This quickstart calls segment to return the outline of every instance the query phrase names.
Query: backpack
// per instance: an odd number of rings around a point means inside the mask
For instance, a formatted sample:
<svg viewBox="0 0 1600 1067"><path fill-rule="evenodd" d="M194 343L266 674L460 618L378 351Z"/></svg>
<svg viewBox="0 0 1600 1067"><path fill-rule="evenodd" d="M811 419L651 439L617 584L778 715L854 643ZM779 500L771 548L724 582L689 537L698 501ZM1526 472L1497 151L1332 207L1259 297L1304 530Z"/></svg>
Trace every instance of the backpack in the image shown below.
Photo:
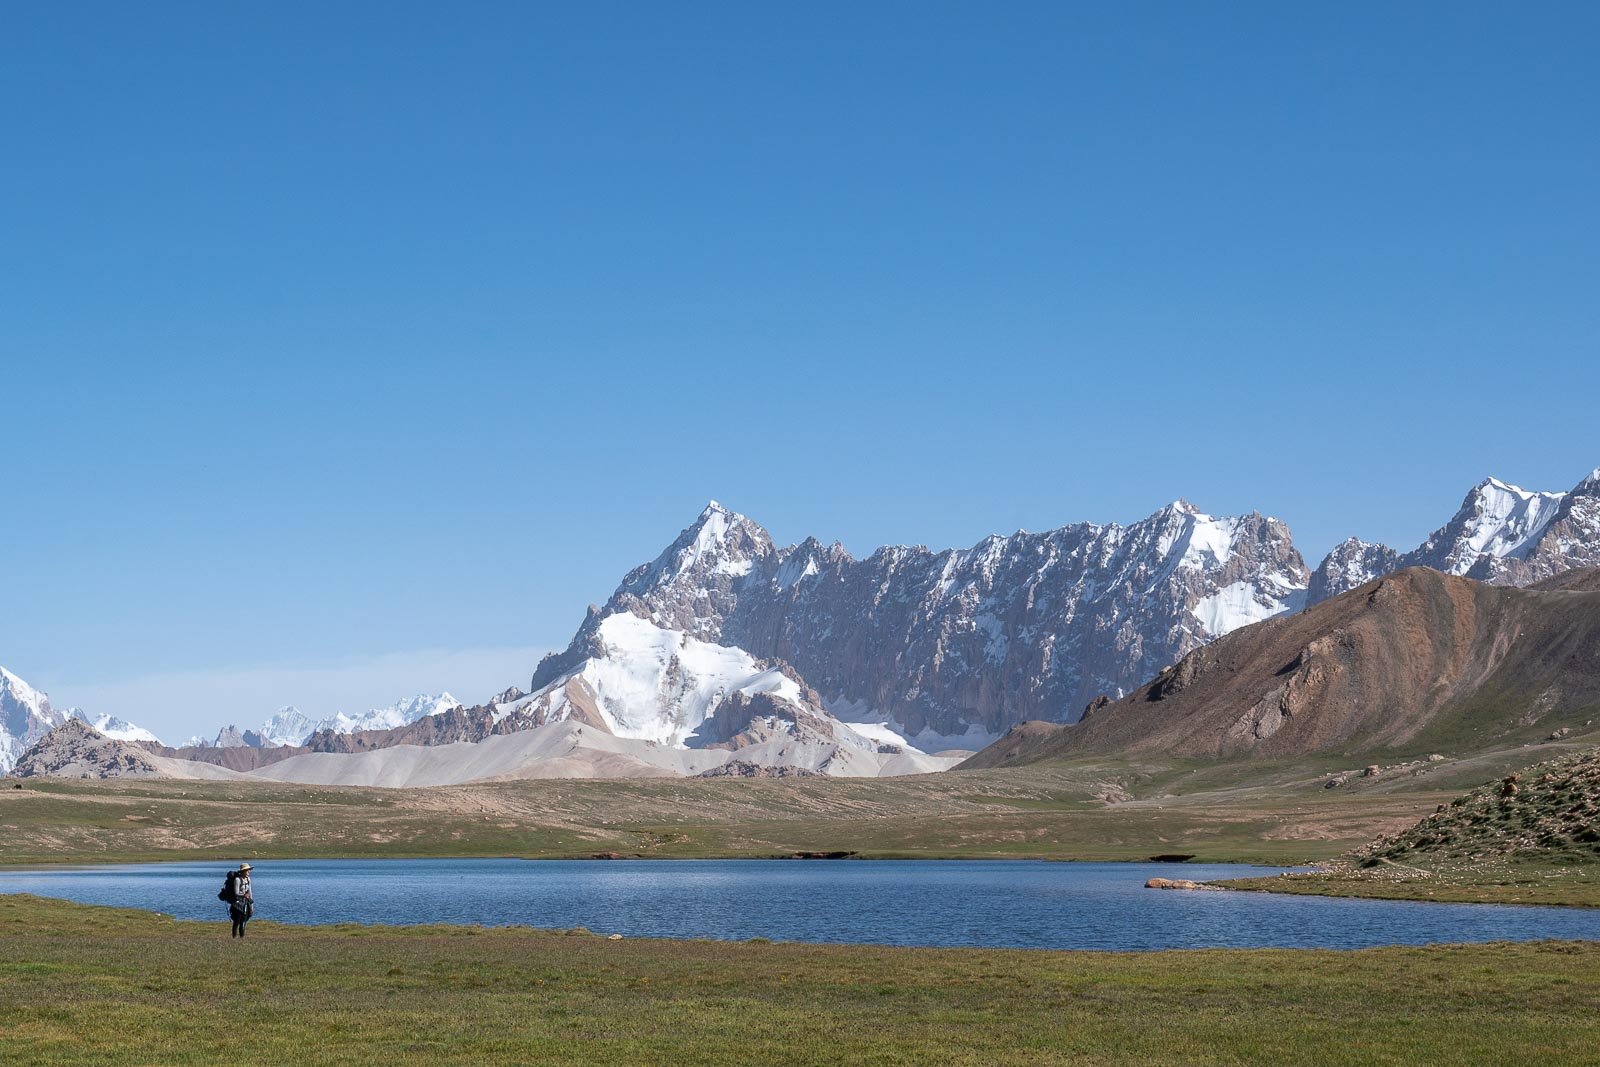
<svg viewBox="0 0 1600 1067"><path fill-rule="evenodd" d="M224 885L218 894L218 900L232 904L236 898L236 889L237 871L230 871L226 874Z"/></svg>

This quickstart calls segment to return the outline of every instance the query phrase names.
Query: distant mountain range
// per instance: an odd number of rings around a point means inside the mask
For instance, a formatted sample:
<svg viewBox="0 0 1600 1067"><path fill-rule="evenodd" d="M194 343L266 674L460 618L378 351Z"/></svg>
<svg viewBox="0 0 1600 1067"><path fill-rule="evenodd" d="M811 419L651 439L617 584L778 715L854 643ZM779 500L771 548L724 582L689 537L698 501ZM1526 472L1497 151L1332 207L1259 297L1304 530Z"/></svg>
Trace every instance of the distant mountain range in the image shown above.
<svg viewBox="0 0 1600 1067"><path fill-rule="evenodd" d="M194 750L304 746L316 734L348 735L363 731L392 730L461 706L449 693L434 695L419 695L355 715L341 713L314 721L292 707L285 707L257 728L243 729L233 725L222 727L212 740L193 736L178 748ZM92 716L75 707L60 712L52 707L47 694L36 689L8 670L0 667L0 776L10 771L25 750L56 727L73 720L86 724L101 736L116 741L137 743L153 750L170 751L154 732L112 715Z"/></svg>
<svg viewBox="0 0 1600 1067"><path fill-rule="evenodd" d="M181 748L211 748L303 746L317 733L325 731L337 734L350 734L362 731L398 729L429 715L435 715L461 706L460 702L448 693L434 695L421 694L355 715L340 713L315 721L292 706L285 706L256 728L241 728L236 725L225 726L210 740L197 735L184 742Z"/></svg>
<svg viewBox="0 0 1600 1067"><path fill-rule="evenodd" d="M114 716L106 715L92 718L76 707L60 711L53 708L46 694L36 689L8 670L0 667L0 775L7 774L30 744L70 719L86 723L102 735L118 740L160 743L154 734Z"/></svg>
<svg viewBox="0 0 1600 1067"><path fill-rule="evenodd" d="M1192 651L1240 627L1295 611L1402 567L1422 565L1496 584L1525 585L1571 568L1600 564L1600 470L1566 493L1531 493L1490 478L1471 490L1457 514L1411 553L1351 540L1340 546L1312 572L1307 569L1282 521L1256 514L1217 519L1180 500L1129 526L1081 523L1046 532L993 536L964 551L887 546L862 559L814 539L779 549L760 525L713 502L657 558L627 574L603 608L592 608L567 649L540 662L524 705L537 708L542 721L565 714L560 694L574 677L630 676L640 643L656 647L664 638L614 639L615 619L632 616L634 631L681 635L746 652L756 661L788 664L837 721L870 724L928 750L979 747L1021 720L1073 721L1092 699L1120 697ZM597 719L616 732L643 732L664 741L696 727L672 695L658 699L599 686Z"/></svg>
<svg viewBox="0 0 1600 1067"><path fill-rule="evenodd" d="M442 745L573 723L625 741L679 749L750 750L730 762L829 773L878 773L892 756L977 750L1022 720L1074 721L1091 701L1118 699L1204 645L1249 624L1297 612L1397 569L1419 565L1500 585L1527 585L1573 568L1600 565L1600 475L1599 469L1565 493L1533 493L1490 478L1472 489L1455 516L1409 553L1351 539L1310 571L1282 521L1256 513L1216 518L1180 500L1131 525L1080 523L1045 532L991 536L961 551L889 546L861 558L813 538L781 548L759 524L713 502L653 560L627 573L603 607L592 607L566 649L539 662L526 693L513 689L471 709L444 695L315 722L290 706L255 728L224 727L212 740L190 739L191 749L283 748L275 757L228 757L240 770L290 755L290 748L336 753L405 745ZM63 717L12 674L0 679L0 768ZM136 731L130 724L106 721L109 730Z"/></svg>

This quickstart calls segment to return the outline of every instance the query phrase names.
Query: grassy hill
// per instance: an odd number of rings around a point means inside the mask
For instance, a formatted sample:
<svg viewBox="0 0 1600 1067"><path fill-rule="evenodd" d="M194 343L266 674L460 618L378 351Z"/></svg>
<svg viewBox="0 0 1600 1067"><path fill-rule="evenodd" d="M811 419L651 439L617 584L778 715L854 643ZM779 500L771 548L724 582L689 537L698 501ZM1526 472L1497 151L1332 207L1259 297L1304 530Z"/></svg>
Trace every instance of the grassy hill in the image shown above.
<svg viewBox="0 0 1600 1067"><path fill-rule="evenodd" d="M1489 901L1600 906L1600 752L1588 750L1545 762L1487 783L1442 805L1415 823L1347 853L1316 873L1227 883L1235 887L1278 891L1416 899Z"/></svg>
<svg viewBox="0 0 1600 1067"><path fill-rule="evenodd" d="M1355 853L1353 859L1362 867L1396 864L1439 866L1532 860L1547 864L1585 865L1600 862L1600 755L1592 751L1537 765L1459 797L1403 832L1382 838Z"/></svg>

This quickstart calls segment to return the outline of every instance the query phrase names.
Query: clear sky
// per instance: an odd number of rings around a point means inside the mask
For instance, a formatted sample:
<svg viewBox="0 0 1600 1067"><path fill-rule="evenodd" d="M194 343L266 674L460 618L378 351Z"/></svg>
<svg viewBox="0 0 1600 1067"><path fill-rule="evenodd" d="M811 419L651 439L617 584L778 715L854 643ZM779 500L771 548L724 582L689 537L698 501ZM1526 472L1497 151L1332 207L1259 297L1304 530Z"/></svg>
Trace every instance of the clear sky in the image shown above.
<svg viewBox="0 0 1600 1067"><path fill-rule="evenodd" d="M764 522L781 542L815 534L864 552L885 541L965 546L989 532L1139 518L1180 495L1217 514L1258 509L1288 520L1310 562L1350 533L1413 547L1483 475L1563 490L1600 462L1600 4L1173 4L383 3L6 4L0 25L0 662L66 704L132 716L171 738L294 703L311 712L353 710L442 686L471 703L526 677L632 565L651 557L713 497Z"/></svg>

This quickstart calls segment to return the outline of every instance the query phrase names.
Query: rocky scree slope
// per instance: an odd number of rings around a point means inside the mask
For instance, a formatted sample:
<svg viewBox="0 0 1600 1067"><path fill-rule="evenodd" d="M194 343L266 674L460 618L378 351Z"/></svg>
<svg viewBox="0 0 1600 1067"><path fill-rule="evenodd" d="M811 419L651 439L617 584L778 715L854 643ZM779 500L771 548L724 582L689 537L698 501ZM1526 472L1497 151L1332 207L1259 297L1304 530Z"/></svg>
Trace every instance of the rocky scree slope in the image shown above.
<svg viewBox="0 0 1600 1067"><path fill-rule="evenodd" d="M1413 567L1374 581L1300 613L1239 631L1195 651L1127 697L1094 709L1075 725L1025 724L962 766L995 767L1073 755L1145 752L1204 759L1287 758L1317 753L1337 754L1460 751L1538 739L1600 715L1600 594L1595 573L1557 578L1554 589L1497 586Z"/></svg>

